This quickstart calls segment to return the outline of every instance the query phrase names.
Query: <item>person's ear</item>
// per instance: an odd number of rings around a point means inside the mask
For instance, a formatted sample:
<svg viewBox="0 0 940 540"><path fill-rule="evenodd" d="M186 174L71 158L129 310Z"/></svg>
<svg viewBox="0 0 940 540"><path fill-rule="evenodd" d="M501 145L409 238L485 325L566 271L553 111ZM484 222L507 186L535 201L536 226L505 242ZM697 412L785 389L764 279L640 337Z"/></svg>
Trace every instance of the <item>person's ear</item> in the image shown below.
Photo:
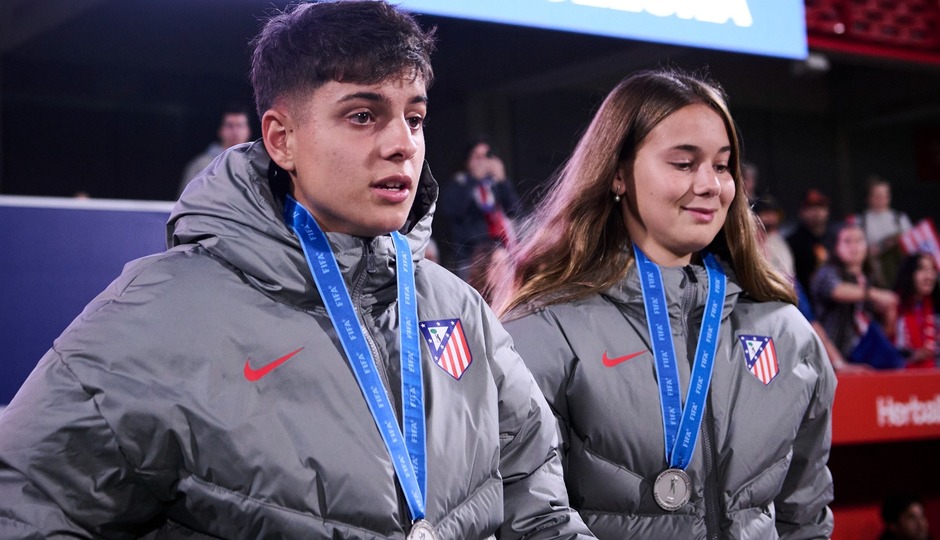
<svg viewBox="0 0 940 540"><path fill-rule="evenodd" d="M626 187L625 172L624 167L621 165L617 167L612 185L611 186L611 192L615 195L619 197L623 195L626 191Z"/></svg>
<svg viewBox="0 0 940 540"><path fill-rule="evenodd" d="M288 114L280 110L273 108L267 110L264 114L261 121L262 137L266 148L271 158L278 166L286 171L291 172L295 170L292 139L293 131L293 118Z"/></svg>

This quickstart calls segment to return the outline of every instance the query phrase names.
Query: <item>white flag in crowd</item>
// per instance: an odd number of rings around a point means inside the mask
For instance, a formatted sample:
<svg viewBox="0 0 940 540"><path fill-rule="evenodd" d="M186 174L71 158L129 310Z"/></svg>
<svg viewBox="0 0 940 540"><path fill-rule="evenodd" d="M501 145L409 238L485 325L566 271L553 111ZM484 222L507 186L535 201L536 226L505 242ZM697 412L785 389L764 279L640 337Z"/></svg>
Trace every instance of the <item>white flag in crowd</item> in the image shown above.
<svg viewBox="0 0 940 540"><path fill-rule="evenodd" d="M924 252L932 255L939 269L940 267L940 241L938 238L937 232L930 218L926 218L917 223L914 227L900 235L899 239L903 252L909 255L918 252Z"/></svg>

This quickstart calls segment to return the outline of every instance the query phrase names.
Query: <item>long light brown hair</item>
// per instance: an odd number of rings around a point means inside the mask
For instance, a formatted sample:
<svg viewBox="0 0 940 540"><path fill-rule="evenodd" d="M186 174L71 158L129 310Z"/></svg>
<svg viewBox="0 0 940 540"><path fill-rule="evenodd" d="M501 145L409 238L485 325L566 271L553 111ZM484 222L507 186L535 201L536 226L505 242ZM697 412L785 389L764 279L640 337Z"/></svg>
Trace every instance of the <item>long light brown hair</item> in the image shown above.
<svg viewBox="0 0 940 540"><path fill-rule="evenodd" d="M618 167L624 164L629 175L639 147L652 130L668 116L683 107L694 104L707 104L722 117L732 146L729 165L735 182L735 194L723 227L707 249L730 263L743 290L758 301L780 300L795 303L795 294L789 281L774 271L763 255L757 239L759 225L749 207L741 178L741 147L737 130L720 87L705 78L672 68L637 72L624 79L606 97L569 159L554 176L552 185L532 215L522 224L520 241L515 245L503 274L511 277L493 286L494 305L499 313L514 318L546 305L573 301L607 289L624 278L633 260L630 238L624 222L623 205L613 200L612 186Z"/></svg>

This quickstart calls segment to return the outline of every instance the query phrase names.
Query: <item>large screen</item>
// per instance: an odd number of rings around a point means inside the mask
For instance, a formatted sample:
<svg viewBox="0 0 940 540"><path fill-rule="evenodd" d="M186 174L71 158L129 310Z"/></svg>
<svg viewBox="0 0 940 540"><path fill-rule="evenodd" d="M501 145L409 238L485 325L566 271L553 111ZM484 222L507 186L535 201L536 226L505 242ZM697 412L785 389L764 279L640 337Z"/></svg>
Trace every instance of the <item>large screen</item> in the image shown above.
<svg viewBox="0 0 940 540"><path fill-rule="evenodd" d="M680 45L796 59L804 59L807 55L806 30L803 0L401 0L398 4L403 8L421 13L569 31Z"/></svg>

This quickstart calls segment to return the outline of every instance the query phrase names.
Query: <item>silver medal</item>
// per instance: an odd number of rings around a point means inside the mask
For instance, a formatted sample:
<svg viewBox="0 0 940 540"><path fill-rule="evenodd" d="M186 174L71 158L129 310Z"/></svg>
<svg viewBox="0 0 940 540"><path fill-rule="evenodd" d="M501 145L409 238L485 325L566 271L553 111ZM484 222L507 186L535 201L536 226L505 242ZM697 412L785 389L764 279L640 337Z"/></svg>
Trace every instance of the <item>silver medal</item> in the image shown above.
<svg viewBox="0 0 940 540"><path fill-rule="evenodd" d="M436 534L433 528L429 522L423 519L419 519L412 524L412 527L407 536L407 540L437 540Z"/></svg>
<svg viewBox="0 0 940 540"><path fill-rule="evenodd" d="M656 503L663 509L671 512L680 508L689 501L691 493L691 481L689 477L683 470L675 468L670 468L659 474L654 483L653 488L653 493Z"/></svg>

